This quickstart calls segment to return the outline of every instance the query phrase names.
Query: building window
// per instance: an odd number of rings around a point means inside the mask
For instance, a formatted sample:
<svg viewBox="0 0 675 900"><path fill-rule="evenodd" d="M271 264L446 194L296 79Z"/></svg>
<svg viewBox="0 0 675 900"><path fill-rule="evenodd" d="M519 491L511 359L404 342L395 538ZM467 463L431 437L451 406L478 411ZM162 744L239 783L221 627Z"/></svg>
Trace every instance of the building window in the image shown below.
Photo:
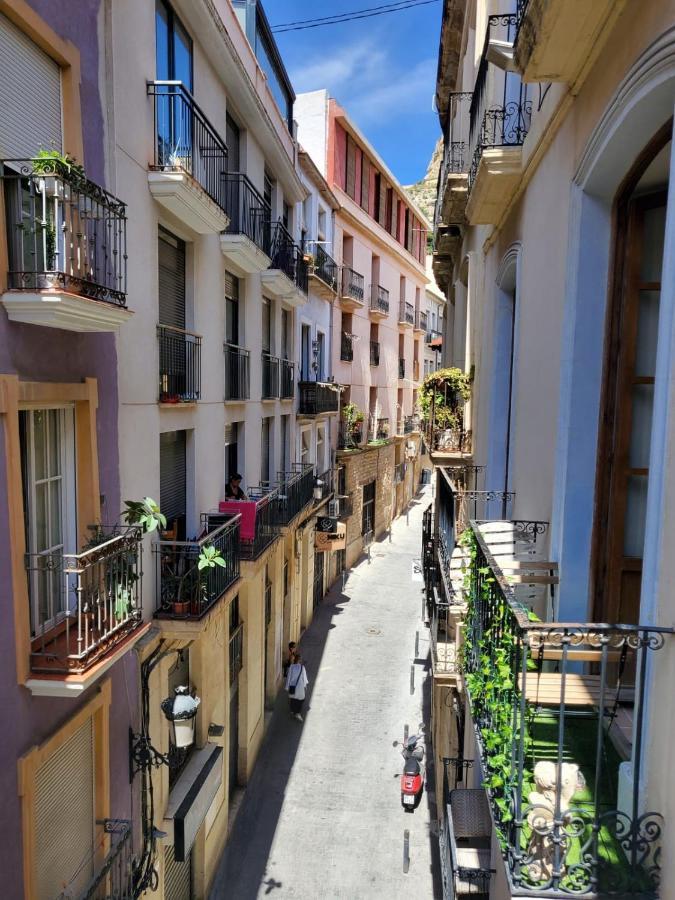
<svg viewBox="0 0 675 900"><path fill-rule="evenodd" d="M267 78L270 90L290 132L293 128L293 105L295 97L290 82L268 22L260 3L256 3L256 21L255 54L257 59Z"/></svg>
<svg viewBox="0 0 675 900"><path fill-rule="evenodd" d="M317 427L316 454L316 458L317 472L319 473L325 470L325 428L322 426Z"/></svg>
<svg viewBox="0 0 675 900"><path fill-rule="evenodd" d="M169 5L161 0L157 0L156 7L156 79L162 81L180 81L191 93L193 90L193 60L192 41L184 27Z"/></svg>
<svg viewBox="0 0 675 900"><path fill-rule="evenodd" d="M373 535L375 522L375 503L376 481L373 481L363 486L362 530L362 536Z"/></svg>
<svg viewBox="0 0 675 900"><path fill-rule="evenodd" d="M300 461L303 466L311 463L311 428L301 430L300 443Z"/></svg>
<svg viewBox="0 0 675 900"><path fill-rule="evenodd" d="M262 419L261 436L261 483L272 481L270 472L271 460L270 446L271 418L267 417Z"/></svg>
<svg viewBox="0 0 675 900"><path fill-rule="evenodd" d="M326 228L327 216L326 211L322 208L320 208L318 214L318 232L317 237L320 242L326 242Z"/></svg>
<svg viewBox="0 0 675 900"><path fill-rule="evenodd" d="M225 276L226 323L226 341L231 344L235 345L239 345L239 279L230 273L226 271Z"/></svg>

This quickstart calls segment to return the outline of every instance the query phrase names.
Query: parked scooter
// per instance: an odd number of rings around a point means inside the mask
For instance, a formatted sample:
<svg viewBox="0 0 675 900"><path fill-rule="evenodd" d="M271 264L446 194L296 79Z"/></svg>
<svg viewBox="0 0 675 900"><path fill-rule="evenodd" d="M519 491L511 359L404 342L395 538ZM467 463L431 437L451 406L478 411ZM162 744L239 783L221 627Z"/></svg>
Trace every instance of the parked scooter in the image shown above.
<svg viewBox="0 0 675 900"><path fill-rule="evenodd" d="M423 734L415 734L404 740L401 752L405 761L403 773L401 777L401 800L403 807L406 811L413 812L421 800L424 784L425 771L423 763L424 757Z"/></svg>

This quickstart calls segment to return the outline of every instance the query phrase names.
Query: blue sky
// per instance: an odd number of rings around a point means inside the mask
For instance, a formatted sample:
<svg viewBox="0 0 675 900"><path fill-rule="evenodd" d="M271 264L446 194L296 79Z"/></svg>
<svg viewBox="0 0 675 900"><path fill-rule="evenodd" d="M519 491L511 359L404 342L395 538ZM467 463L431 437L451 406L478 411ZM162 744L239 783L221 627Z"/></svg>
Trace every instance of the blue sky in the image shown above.
<svg viewBox="0 0 675 900"><path fill-rule="evenodd" d="M442 0L424 6L326 27L274 34L296 92L324 88L343 105L383 158L402 184L409 184L423 177L439 132L438 117L432 109L442 8ZM330 3L309 3L305 0L266 0L265 9L271 25L350 12L382 4L380 0L334 0Z"/></svg>

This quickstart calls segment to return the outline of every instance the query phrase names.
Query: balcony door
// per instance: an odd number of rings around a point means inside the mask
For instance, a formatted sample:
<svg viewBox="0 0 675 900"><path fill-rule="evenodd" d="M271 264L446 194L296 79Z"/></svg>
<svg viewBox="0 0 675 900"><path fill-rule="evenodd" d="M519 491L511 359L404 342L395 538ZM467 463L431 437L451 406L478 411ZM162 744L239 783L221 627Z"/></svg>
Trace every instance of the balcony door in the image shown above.
<svg viewBox="0 0 675 900"><path fill-rule="evenodd" d="M160 396L166 400L186 396L194 387L192 380L188 378L188 354L185 331L186 321L186 252L185 243L161 227L158 236L158 252L159 324L163 327L160 337Z"/></svg>
<svg viewBox="0 0 675 900"><path fill-rule="evenodd" d="M63 553L77 553L74 407L68 406L63 408L33 409L20 411L20 432L30 607L32 636L38 636L58 624L75 598L65 588L62 561Z"/></svg>
<svg viewBox="0 0 675 900"><path fill-rule="evenodd" d="M167 531L174 535L174 539L184 540L186 533L187 492L186 459L186 431L181 431L160 433L160 507L167 520Z"/></svg>
<svg viewBox="0 0 675 900"><path fill-rule="evenodd" d="M179 81L191 94L193 90L193 59L192 42L186 30L167 2L156 0L156 77L158 81ZM192 171L192 119L181 93L173 86L160 89L171 95L157 102L157 141L161 165L173 165L178 161L188 171Z"/></svg>
<svg viewBox="0 0 675 900"><path fill-rule="evenodd" d="M306 381L310 380L312 352L311 345L311 326L303 323L301 331L301 357L302 379Z"/></svg>
<svg viewBox="0 0 675 900"><path fill-rule="evenodd" d="M644 548L656 361L659 335L659 312L666 213L668 164L671 144L661 144L634 189L619 205L616 248L615 288L608 314L604 392L597 472L595 539L595 579L594 616L597 621L635 623L639 622L642 567Z"/></svg>

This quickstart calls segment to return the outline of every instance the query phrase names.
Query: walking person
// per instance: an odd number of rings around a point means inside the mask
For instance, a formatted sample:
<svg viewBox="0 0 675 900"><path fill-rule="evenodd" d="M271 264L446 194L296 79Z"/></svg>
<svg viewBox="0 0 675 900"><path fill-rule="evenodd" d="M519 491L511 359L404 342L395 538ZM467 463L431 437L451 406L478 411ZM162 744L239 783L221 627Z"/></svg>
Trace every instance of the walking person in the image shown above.
<svg viewBox="0 0 675 900"><path fill-rule="evenodd" d="M285 680L286 678L289 667L293 663L296 652L296 642L292 641L288 645L288 653L286 658L283 663L283 676Z"/></svg>
<svg viewBox="0 0 675 900"><path fill-rule="evenodd" d="M293 656L293 661L289 667L286 678L286 687L289 697L289 702L291 714L299 721L304 721L301 713L306 694L306 689L309 684L306 671L299 652Z"/></svg>

